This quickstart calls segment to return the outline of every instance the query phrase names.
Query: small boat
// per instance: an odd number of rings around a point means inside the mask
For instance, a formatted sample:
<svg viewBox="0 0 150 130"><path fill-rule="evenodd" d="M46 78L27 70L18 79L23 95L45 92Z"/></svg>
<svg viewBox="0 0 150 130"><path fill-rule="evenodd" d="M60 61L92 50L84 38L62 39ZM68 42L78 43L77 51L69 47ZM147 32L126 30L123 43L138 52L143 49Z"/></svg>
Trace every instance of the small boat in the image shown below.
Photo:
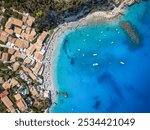
<svg viewBox="0 0 150 130"><path fill-rule="evenodd" d="M111 43L112 44L114 44L113 40Z"/></svg>
<svg viewBox="0 0 150 130"><path fill-rule="evenodd" d="M77 50L80 51L80 49Z"/></svg>
<svg viewBox="0 0 150 130"><path fill-rule="evenodd" d="M82 55L83 56L85 56L84 52Z"/></svg>
<svg viewBox="0 0 150 130"><path fill-rule="evenodd" d="M96 63L93 63L93 66L98 66L100 64Z"/></svg>
<svg viewBox="0 0 150 130"><path fill-rule="evenodd" d="M97 53L94 53L93 56L97 56Z"/></svg>
<svg viewBox="0 0 150 130"><path fill-rule="evenodd" d="M120 64L124 65L125 63L122 61L120 61Z"/></svg>

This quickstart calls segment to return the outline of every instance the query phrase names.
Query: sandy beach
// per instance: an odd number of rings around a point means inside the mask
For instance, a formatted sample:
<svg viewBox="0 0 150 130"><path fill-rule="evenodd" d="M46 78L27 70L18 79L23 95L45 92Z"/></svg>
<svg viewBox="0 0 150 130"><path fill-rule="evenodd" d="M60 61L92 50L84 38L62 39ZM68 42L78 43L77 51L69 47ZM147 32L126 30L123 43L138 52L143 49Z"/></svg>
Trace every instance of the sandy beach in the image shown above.
<svg viewBox="0 0 150 130"><path fill-rule="evenodd" d="M44 61L45 66L44 75L43 73L44 79L44 83L46 83L45 86L47 86L47 89L50 90L51 94L51 97L52 105L49 111L50 113L52 109L55 106L57 98L57 87L56 87L54 82L55 80L54 74L56 59L57 61L56 57L58 57L59 53L58 51L60 47L59 42L61 39L63 35L64 37L65 32L70 31L72 31L79 27L86 26L92 23L97 22L95 23L99 23L102 21L111 20L117 18L125 13L125 8L128 4L129 0L125 0L120 6L115 8L114 10L107 12L100 11L92 13L81 19L77 21L66 23L63 24L58 26L54 31L54 32L49 41L49 46L48 44L47 50Z"/></svg>

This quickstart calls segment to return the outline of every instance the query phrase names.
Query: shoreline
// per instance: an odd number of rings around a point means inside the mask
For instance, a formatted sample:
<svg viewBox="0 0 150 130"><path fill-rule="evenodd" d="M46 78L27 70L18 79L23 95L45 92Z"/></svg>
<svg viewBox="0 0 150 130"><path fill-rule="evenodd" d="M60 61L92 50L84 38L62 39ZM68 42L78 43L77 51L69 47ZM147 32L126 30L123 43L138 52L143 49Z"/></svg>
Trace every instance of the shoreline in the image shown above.
<svg viewBox="0 0 150 130"><path fill-rule="evenodd" d="M87 16L76 21L71 22L60 25L54 30L54 32L49 41L47 51L44 60L45 60L44 62L46 63L43 76L46 76L43 78L47 80L45 81L48 81L48 85L47 89L49 90L51 94L50 99L52 104L50 107L48 112L52 112L53 107L56 105L57 97L57 88L55 84L55 74L54 70L56 66L55 64L57 59L56 58L59 54L59 52L55 52L60 49L60 45L59 42L60 42L62 37L64 37L67 32L74 31L78 28L81 27L87 26L94 23L99 24L100 22L113 20L118 18L119 16L124 15L125 11L125 7L128 6L128 0L126 0L118 7L114 8L114 10L105 12L103 11L98 11L87 15Z"/></svg>

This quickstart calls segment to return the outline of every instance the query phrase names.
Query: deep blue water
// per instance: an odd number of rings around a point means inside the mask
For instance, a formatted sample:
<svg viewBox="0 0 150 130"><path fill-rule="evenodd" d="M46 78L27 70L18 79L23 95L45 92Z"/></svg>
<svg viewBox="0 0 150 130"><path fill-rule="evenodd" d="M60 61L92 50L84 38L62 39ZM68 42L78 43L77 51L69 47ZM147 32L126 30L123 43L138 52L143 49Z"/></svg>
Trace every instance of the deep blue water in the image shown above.
<svg viewBox="0 0 150 130"><path fill-rule="evenodd" d="M60 52L56 66L55 72L56 84L58 91L62 92L66 92L70 95L67 99L62 96L57 96L57 105L53 108L53 112L101 112L150 112L150 1L146 1L139 4L137 4L127 9L127 14L117 20L107 22L96 25L92 25L78 29L75 31L71 32L64 37L60 44L61 44ZM138 47L133 43L120 26L119 21L126 20L131 22L138 32L142 40ZM99 66L93 66L96 62Z"/></svg>

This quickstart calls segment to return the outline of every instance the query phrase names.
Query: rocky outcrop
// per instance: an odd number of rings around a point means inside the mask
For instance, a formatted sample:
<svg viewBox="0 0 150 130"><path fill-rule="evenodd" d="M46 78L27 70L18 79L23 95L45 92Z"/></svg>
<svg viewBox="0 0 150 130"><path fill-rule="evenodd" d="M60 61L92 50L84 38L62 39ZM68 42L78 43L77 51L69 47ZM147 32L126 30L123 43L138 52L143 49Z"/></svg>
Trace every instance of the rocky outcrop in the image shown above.
<svg viewBox="0 0 150 130"><path fill-rule="evenodd" d="M57 95L62 96L66 98L70 97L68 96L70 95L66 92L57 92Z"/></svg>
<svg viewBox="0 0 150 130"><path fill-rule="evenodd" d="M116 5L115 0L82 0L85 1L81 4L79 4L79 5L72 8L70 8L66 10L59 12L56 10L50 9L46 18L47 19L44 19L43 23L42 23L44 27L47 26L49 26L51 28L55 27L60 24L66 22L75 21L81 18L86 16L87 15L91 12L100 11L109 11L115 8Z"/></svg>
<svg viewBox="0 0 150 130"><path fill-rule="evenodd" d="M139 34L135 28L130 22L126 21L123 21L119 24L121 24L121 26L123 29L133 42L134 43L137 45L139 45L141 40Z"/></svg>

